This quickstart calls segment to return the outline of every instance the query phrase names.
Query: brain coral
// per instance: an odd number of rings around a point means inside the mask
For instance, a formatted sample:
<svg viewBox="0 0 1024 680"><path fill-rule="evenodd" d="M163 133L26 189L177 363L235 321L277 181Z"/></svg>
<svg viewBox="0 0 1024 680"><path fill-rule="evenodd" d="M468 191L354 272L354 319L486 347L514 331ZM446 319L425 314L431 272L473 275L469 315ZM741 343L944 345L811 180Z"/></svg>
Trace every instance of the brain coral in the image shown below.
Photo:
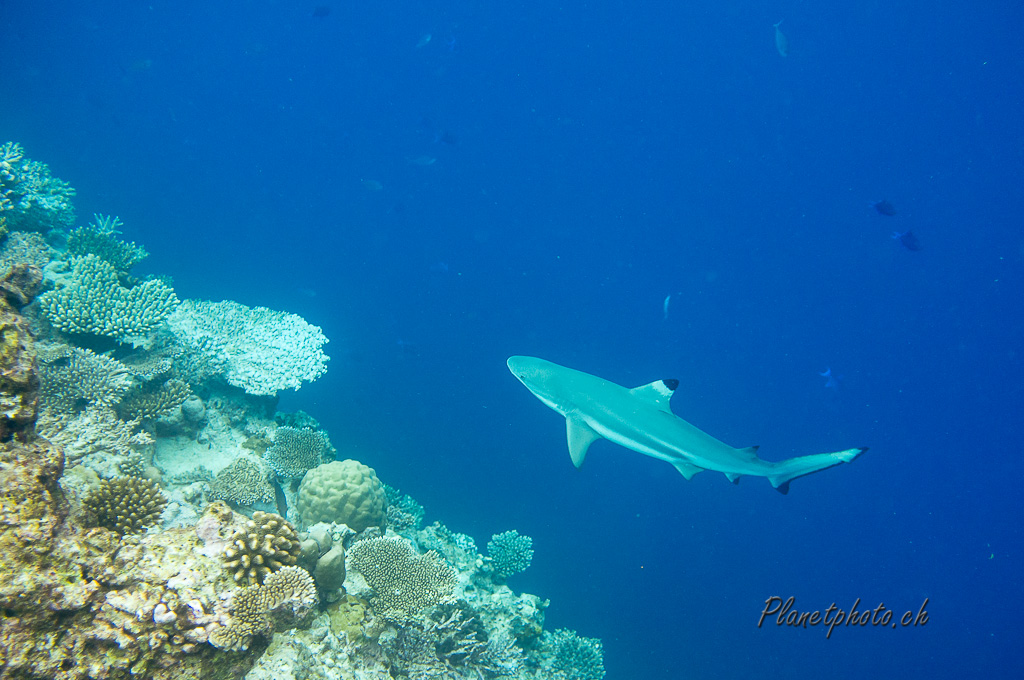
<svg viewBox="0 0 1024 680"><path fill-rule="evenodd" d="M303 523L308 526L321 522L344 523L358 533L371 526L383 526L387 502L383 487L373 469L354 460L345 460L324 464L310 470L305 476L299 488L297 506Z"/></svg>

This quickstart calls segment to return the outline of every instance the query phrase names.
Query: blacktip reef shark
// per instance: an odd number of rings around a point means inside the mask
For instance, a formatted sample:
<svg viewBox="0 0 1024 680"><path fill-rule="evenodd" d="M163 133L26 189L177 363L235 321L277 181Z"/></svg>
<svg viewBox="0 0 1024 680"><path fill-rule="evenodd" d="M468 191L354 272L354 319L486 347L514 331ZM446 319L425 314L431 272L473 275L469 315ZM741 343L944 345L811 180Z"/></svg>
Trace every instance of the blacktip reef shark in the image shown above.
<svg viewBox="0 0 1024 680"><path fill-rule="evenodd" d="M591 444L601 437L629 449L670 463L688 480L703 470L721 471L732 482L737 483L741 476L766 477L775 489L786 495L791 480L853 460L867 449L863 448L802 456L776 462L761 460L757 455L758 447L734 448L716 439L671 412L670 400L680 382L674 379L664 379L630 389L595 376L534 357L514 356L507 361L510 371L542 402L566 418L569 454L575 466L580 468Z"/></svg>

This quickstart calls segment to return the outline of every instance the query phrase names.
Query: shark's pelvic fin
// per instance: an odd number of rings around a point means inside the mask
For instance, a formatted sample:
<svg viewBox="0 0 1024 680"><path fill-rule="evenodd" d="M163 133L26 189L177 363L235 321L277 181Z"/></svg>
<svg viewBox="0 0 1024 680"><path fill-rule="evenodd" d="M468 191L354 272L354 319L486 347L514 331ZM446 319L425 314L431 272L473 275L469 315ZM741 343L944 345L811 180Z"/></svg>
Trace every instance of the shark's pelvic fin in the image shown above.
<svg viewBox="0 0 1024 680"><path fill-rule="evenodd" d="M671 413L670 402L672 396L679 385L679 381L675 379L663 379L628 390L631 394L639 399L664 411Z"/></svg>
<svg viewBox="0 0 1024 680"><path fill-rule="evenodd" d="M695 475L705 469L691 464L682 460L669 461L684 477L688 482Z"/></svg>
<svg viewBox="0 0 1024 680"><path fill-rule="evenodd" d="M568 447L574 467L578 468L582 465L589 447L594 441L602 437L581 419L570 416L566 417Z"/></svg>
<svg viewBox="0 0 1024 680"><path fill-rule="evenodd" d="M741 475L737 473L725 473L728 480L734 484L738 484L740 479Z"/></svg>

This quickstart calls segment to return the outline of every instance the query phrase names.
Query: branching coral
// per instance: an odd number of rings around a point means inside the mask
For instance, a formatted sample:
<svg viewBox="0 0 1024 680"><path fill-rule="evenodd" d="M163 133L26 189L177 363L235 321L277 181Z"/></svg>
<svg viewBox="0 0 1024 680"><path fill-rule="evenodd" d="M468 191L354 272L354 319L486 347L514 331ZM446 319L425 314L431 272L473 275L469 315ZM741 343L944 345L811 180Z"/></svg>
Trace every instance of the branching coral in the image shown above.
<svg viewBox="0 0 1024 680"><path fill-rule="evenodd" d="M313 381L325 372L328 358L321 349L327 341L320 328L309 324L296 315L273 311L262 307L250 308L234 302L226 301L217 303L185 300L167 320L183 347L204 358L212 366L223 365L227 382L253 395L273 395L284 389L298 389L304 381Z"/></svg>
<svg viewBox="0 0 1024 680"><path fill-rule="evenodd" d="M261 465L246 456L238 458L218 473L211 486L211 497L244 506L250 505L260 502L272 504L275 500L275 492Z"/></svg>
<svg viewBox="0 0 1024 680"><path fill-rule="evenodd" d="M144 248L132 242L125 242L119 238L121 232L118 227L122 226L120 218L95 214L93 223L73 230L68 237L66 247L67 255L74 256L95 255L112 265L119 274L125 274L136 264L146 258L148 254Z"/></svg>
<svg viewBox="0 0 1024 680"><path fill-rule="evenodd" d="M90 454L102 451L127 457L134 451L152 444L152 438L145 432L136 432L139 420L127 422L120 420L111 407L102 405L88 406L82 413L72 414L45 409L41 412L36 427L37 434L62 447L69 463L75 463Z"/></svg>
<svg viewBox="0 0 1024 680"><path fill-rule="evenodd" d="M316 607L318 600L315 583L310 575L301 567L287 566L268 576L263 585L255 584L241 589L234 596L230 625L218 628L209 634L209 642L219 648L229 650L243 650L247 648L253 636L269 632L273 625L268 615L272 610L290 604L294 618L301 618L303 613L311 611Z"/></svg>
<svg viewBox="0 0 1024 680"><path fill-rule="evenodd" d="M189 385L183 381L176 379L171 379L155 387L140 387L134 388L127 393L122 400L118 409L120 414L127 419L139 418L144 419L155 419L169 414L191 396L191 391Z"/></svg>
<svg viewBox="0 0 1024 680"><path fill-rule="evenodd" d="M113 406L117 404L131 387L132 381L131 375L127 368L115 359L84 349L53 343L39 343L39 365L43 406L62 413L76 413L87 405Z"/></svg>
<svg viewBox="0 0 1024 680"><path fill-rule="evenodd" d="M53 257L53 252L42 235L32 232L15 231L8 234L0 251L0 274L17 264L27 264L36 266L43 270Z"/></svg>
<svg viewBox="0 0 1024 680"><path fill-rule="evenodd" d="M111 529L122 535L141 532L159 521L167 502L158 485L150 480L136 477L122 477L110 480L100 480L100 486L87 497L84 502L85 507L95 515L98 525Z"/></svg>
<svg viewBox="0 0 1024 680"><path fill-rule="evenodd" d="M279 515L257 511L245 527L234 534L224 553L225 565L233 574L235 582L243 583L263 583L269 574L296 563L300 550L299 538L292 525Z"/></svg>
<svg viewBox="0 0 1024 680"><path fill-rule="evenodd" d="M514 530L493 535L487 546L487 550L492 562L495 576L502 581L510 576L526 570L531 564L533 555L532 538L519 535L517 531Z"/></svg>
<svg viewBox="0 0 1024 680"><path fill-rule="evenodd" d="M580 637L573 631L559 628L552 633L545 633L542 641L551 651L550 664L552 672L547 676L559 680L601 680L605 675L603 660L603 647L600 639Z"/></svg>
<svg viewBox="0 0 1024 680"><path fill-rule="evenodd" d="M407 541L400 538L382 537L357 542L349 551L351 562L358 569L374 592L371 603L378 614L389 620L403 621L412 617L424 608L451 601L457 581L456 572L434 550L418 556Z"/></svg>
<svg viewBox="0 0 1024 680"><path fill-rule="evenodd" d="M44 231L55 228L70 228L75 221L71 198L76 192L65 182L52 176L49 169L45 164L24 158L22 147L11 141L0 147L0 208L7 211L11 228Z"/></svg>
<svg viewBox="0 0 1024 680"><path fill-rule="evenodd" d="M281 426L276 429L272 446L265 452L264 460L280 479L300 479L310 470L330 460L330 441L323 431L304 428L300 429L286 426Z"/></svg>
<svg viewBox="0 0 1024 680"><path fill-rule="evenodd" d="M56 328L64 333L95 335L114 338L120 342L129 342L133 336L144 335L159 326L179 303L172 289L161 281L150 280L129 288L121 285L115 267L94 254L70 258L71 267L64 281L58 281L58 287L39 297L40 312Z"/></svg>

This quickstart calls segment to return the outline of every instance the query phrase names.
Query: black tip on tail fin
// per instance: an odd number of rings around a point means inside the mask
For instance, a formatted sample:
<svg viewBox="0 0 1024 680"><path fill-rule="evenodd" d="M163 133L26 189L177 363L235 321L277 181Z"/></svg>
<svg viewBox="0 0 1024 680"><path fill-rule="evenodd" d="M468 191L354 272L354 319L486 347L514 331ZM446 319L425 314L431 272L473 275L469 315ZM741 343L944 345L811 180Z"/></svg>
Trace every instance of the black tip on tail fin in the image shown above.
<svg viewBox="0 0 1024 680"><path fill-rule="evenodd" d="M667 389L671 391L675 391L679 385L679 379L663 379L662 381Z"/></svg>

